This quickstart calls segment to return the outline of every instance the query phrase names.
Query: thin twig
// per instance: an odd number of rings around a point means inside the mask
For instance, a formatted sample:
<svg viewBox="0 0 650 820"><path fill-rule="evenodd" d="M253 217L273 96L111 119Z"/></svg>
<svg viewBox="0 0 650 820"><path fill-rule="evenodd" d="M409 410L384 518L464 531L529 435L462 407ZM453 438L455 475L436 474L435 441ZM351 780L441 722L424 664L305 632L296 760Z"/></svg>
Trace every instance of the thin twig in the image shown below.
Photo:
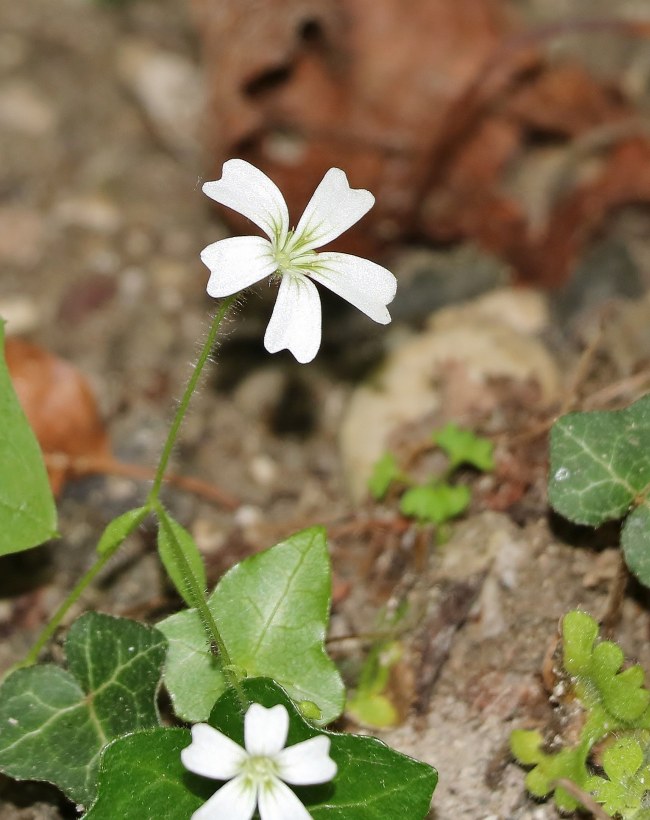
<svg viewBox="0 0 650 820"><path fill-rule="evenodd" d="M49 453L44 456L46 466L56 469L62 469L77 477L97 474L106 475L114 475L128 478L138 481L153 481L155 476L155 470L145 466L122 462L110 456L88 457L72 457L62 453ZM219 505L230 511L237 510L241 502L229 493L214 485L197 478L185 476L170 472L164 475L163 481L211 502Z"/></svg>

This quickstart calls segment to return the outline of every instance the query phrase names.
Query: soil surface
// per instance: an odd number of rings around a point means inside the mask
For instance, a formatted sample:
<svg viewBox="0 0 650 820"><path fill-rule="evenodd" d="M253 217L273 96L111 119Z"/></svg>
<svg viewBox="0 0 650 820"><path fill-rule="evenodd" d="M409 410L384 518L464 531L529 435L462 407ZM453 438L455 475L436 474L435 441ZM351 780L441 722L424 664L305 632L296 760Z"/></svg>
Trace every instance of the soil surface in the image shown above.
<svg viewBox="0 0 650 820"><path fill-rule="evenodd" d="M397 635L405 652L393 671L389 692L405 718L398 728L381 733L388 743L439 768L440 780L430 817L439 820L545 820L559 816L552 805L536 803L524 791L524 771L510 760L507 737L516 726L560 732L549 696L553 681L551 656L561 615L579 606L601 619L607 612L619 562L616 530L582 531L550 516L545 495L547 431L559 410L624 405L647 390L650 302L643 296L650 283L650 218L642 208L619 212L591 256L561 295L526 294L508 288L508 270L474 246L446 248L400 247L385 261L403 282L390 328L377 327L334 299L324 301L324 345L313 366L299 366L287 352L270 357L261 344L274 293L259 287L236 310L212 368L192 403L175 456L175 472L196 477L222 495L226 503L211 503L199 494L168 487L165 498L175 516L192 531L207 561L211 585L233 563L315 522L329 526L334 571L334 596L330 651L353 688L383 608L409 603ZM0 1L0 266L0 314L8 320L7 333L29 339L73 363L92 383L116 458L127 464L153 465L216 304L205 293L207 274L197 255L205 245L228 235L199 189L210 164L201 147L202 72L189 10L177 0L140 0L110 5L78 0ZM0 669L5 670L25 653L55 607L89 564L102 527L144 498L148 482L110 473L69 482L59 498L60 541L0 562ZM469 513L452 528L444 545L399 516L395 498L374 505L362 490L375 443L364 444L374 414L394 421L388 432L394 449L421 471L438 468L423 443L433 428L455 420L493 439L498 465L494 475L462 474L474 497ZM153 531L135 535L73 614L91 608L154 622L179 607L154 555ZM0 779L0 820L75 817L74 809L52 789ZM650 672L648 601L644 591L631 584L610 634ZM494 353L489 362L426 348L427 332L436 346L452 326ZM578 4L531 2L515 4L537 22L556 19ZM606 59L613 70L630 70L632 55L610 37ZM395 360L397 372L418 371L409 387L380 385ZM422 310L422 281L429 275L426 313L435 313L433 331ZM589 49L578 37L571 47L589 59ZM419 412L403 414L398 399ZM340 727L360 728L347 716Z"/></svg>

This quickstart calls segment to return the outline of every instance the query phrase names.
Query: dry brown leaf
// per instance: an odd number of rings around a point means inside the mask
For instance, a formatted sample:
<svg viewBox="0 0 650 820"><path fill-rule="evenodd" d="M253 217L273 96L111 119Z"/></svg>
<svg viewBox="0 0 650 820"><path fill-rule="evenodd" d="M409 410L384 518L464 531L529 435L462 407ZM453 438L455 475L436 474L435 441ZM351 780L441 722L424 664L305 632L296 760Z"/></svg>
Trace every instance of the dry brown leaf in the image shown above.
<svg viewBox="0 0 650 820"><path fill-rule="evenodd" d="M402 0L222 0L218 5L206 0L194 0L206 61L210 97L209 140L217 173L225 159L236 156L249 160L269 174L282 189L295 219L329 166L345 168L352 185L371 189L378 203L359 228L346 234L342 248L373 253L386 242L409 231L417 205L418 185L433 141L444 125L449 108L473 78L509 28L500 0L410 0L407 15Z"/></svg>
<svg viewBox="0 0 650 820"><path fill-rule="evenodd" d="M505 0L410 0L406 15L403 0L263 0L192 0L204 49L209 92L208 135L216 175L226 159L236 156L247 159L269 174L282 189L294 220L329 166L344 167L352 185L371 189L378 199L375 209L340 241L342 249L377 257L390 242L416 236L444 242L473 238L511 264L515 278L547 287L565 282L577 254L613 208L630 202L650 200L645 184L625 173L617 187L612 180L626 162L616 147L601 177L588 188L576 188L560 201L550 203L547 230L531 226L525 205L504 193L504 180L513 161L525 155L535 134L549 134L570 146L575 138L633 117L634 111L616 88L599 82L575 63L551 64L545 57L545 44L557 35L577 30L609 31L614 36L648 36L650 25L628 21L565 22L530 32L518 30ZM223 212L237 230L250 229L235 214Z"/></svg>
<svg viewBox="0 0 650 820"><path fill-rule="evenodd" d="M18 398L39 442L45 456L55 454L74 460L85 458L110 458L109 440L91 388L83 375L71 364L36 345L17 338L8 338L5 350L8 367ZM58 494L68 478L69 468L67 464L56 465L48 463L48 471L53 493Z"/></svg>

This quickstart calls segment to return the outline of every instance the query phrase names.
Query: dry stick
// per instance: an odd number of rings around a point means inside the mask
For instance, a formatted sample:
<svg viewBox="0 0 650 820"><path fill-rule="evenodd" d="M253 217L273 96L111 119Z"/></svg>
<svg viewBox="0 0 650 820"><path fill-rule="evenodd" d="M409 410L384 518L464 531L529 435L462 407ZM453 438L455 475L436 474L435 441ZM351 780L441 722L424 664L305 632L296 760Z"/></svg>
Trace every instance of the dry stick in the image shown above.
<svg viewBox="0 0 650 820"><path fill-rule="evenodd" d="M72 457L62 453L49 453L44 456L46 465L53 468L68 470L78 477L95 474L120 476L136 480L153 481L155 474L155 470L145 466L122 462L111 457ZM241 502L229 493L214 485L197 478L177 474L169 471L164 476L164 483L174 486L219 505L230 511L237 510Z"/></svg>
<svg viewBox="0 0 650 820"><path fill-rule="evenodd" d="M591 795L583 790L570 780L564 778L560 778L553 783L554 787L560 787L576 800L580 802L585 809L590 812L596 820L611 820L611 816L605 812L601 805L597 803Z"/></svg>
<svg viewBox="0 0 650 820"><path fill-rule="evenodd" d="M623 551L619 548L617 555L617 563L616 572L609 589L604 611L600 619L599 619L604 631L610 638L614 629L619 622L621 617L627 583L630 576L629 570L625 561Z"/></svg>

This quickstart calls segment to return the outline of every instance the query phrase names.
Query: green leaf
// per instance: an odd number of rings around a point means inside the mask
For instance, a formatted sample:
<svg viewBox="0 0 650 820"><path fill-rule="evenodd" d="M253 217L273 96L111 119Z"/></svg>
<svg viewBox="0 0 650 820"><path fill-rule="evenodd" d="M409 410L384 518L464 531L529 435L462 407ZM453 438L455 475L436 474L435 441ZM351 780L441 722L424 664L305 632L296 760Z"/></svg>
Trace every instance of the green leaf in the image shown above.
<svg viewBox="0 0 650 820"><path fill-rule="evenodd" d="M323 733L331 739L330 754L337 764L338 771L334 781L316 786L295 787L295 791L315 820L383 820L394 817L422 820L426 817L437 778L435 769L394 751L375 738L318 731L304 720L286 693L273 681L266 679L250 679L243 682L244 691L250 701L269 707L282 703L289 711L290 723L287 745L292 745ZM117 740L107 748L102 757L98 799L84 820L160 820L185 820L221 784L183 772L179 763L181 749L190 744L187 730L161 729ZM243 723L241 706L232 690L227 690L211 712L209 723L243 746ZM208 791L199 792L204 783Z"/></svg>
<svg viewBox="0 0 650 820"><path fill-rule="evenodd" d="M464 463L469 464L482 471L494 470L493 447L492 442L476 435L472 431L460 428L450 422L442 429L433 433L432 437L434 442L445 451L450 460L450 469L454 469Z"/></svg>
<svg viewBox="0 0 650 820"><path fill-rule="evenodd" d="M625 736L606 749L603 755L603 767L608 779L594 776L588 780L586 786L611 816L619 816L625 820L638 817L643 805L644 798L650 793L650 767L646 761L643 748L635 737Z"/></svg>
<svg viewBox="0 0 650 820"><path fill-rule="evenodd" d="M372 647L364 663L357 690L346 705L346 712L360 725L375 728L384 728L396 725L399 721L398 711L386 694L389 684L391 669L399 660L403 653L401 643L394 641L380 641Z"/></svg>
<svg viewBox="0 0 650 820"><path fill-rule="evenodd" d="M193 775L182 766L180 752L192 743L190 730L175 728L158 728L139 732L120 738L106 747L101 758L98 795L97 800L83 817L87 820L186 820L214 793L215 782Z"/></svg>
<svg viewBox="0 0 650 820"><path fill-rule="evenodd" d="M158 631L129 620L96 613L87 613L79 618L70 629L65 646L69 672L50 664L16 670L0 685L0 770L14 778L44 780L55 784L73 800L83 804L89 803L95 795L98 760L101 749L114 737L159 724L156 699L166 647L165 639Z"/></svg>
<svg viewBox="0 0 650 820"><path fill-rule="evenodd" d="M594 526L623 517L640 496L644 496L650 481L650 394L624 410L572 413L559 418L551 430L550 453L549 497L553 508L571 521Z"/></svg>
<svg viewBox="0 0 650 820"><path fill-rule="evenodd" d="M395 456L389 452L385 452L375 464L371 475L368 481L368 487L372 496L378 501L382 500L386 494L392 482L398 479L401 474Z"/></svg>
<svg viewBox="0 0 650 820"><path fill-rule="evenodd" d="M101 536L96 548L99 555L103 555L107 553L111 553L121 545L128 536L139 526L149 513L149 508L145 506L131 510L121 515L109 523Z"/></svg>
<svg viewBox="0 0 650 820"><path fill-rule="evenodd" d="M436 524L441 524L461 514L468 507L471 497L470 489L464 485L453 486L442 484L416 486L407 490L402 497L400 503L400 510L404 516L416 518L421 522L430 522Z"/></svg>
<svg viewBox="0 0 650 820"><path fill-rule="evenodd" d="M650 587L650 508L645 503L632 511L625 521L621 534L621 543L626 563L630 570L645 586Z"/></svg>
<svg viewBox="0 0 650 820"><path fill-rule="evenodd" d="M619 671L624 661L623 651L613 642L597 640L598 626L592 617L580 611L571 611L564 617L562 626L564 646L563 661L566 671L576 678L576 693L590 713L586 729L594 741L618 728L640 727L647 725L650 718L650 692L644 686L644 672L638 664Z"/></svg>
<svg viewBox="0 0 650 820"><path fill-rule="evenodd" d="M563 749L553 755L542 751L543 738L538 731L516 730L511 733L510 742L512 754L521 764L535 767L526 775L525 786L533 796L543 798L552 792L557 806L563 811L573 811L580 805L577 800L561 787L556 786L558 779L568 779L583 789L589 776L586 764L590 746L588 742L584 741L574 748Z"/></svg>
<svg viewBox="0 0 650 820"><path fill-rule="evenodd" d="M331 572L325 531L318 526L298 533L267 551L254 555L232 568L221 580L209 599L209 605L218 625L233 665L249 676L271 676L281 684L295 701L312 700L322 712L322 723L329 723L341 714L344 701L344 687L336 667L326 654L324 644L331 598ZM210 652L198 614L194 609L168 617L158 625L170 642L165 671L165 685L170 693L176 714L187 720L204 721L216 699L226 688L223 676Z"/></svg>
<svg viewBox="0 0 650 820"><path fill-rule="evenodd" d="M40 448L19 403L9 375L4 356L4 323L0 319L0 556L29 549L55 537L57 521L56 510Z"/></svg>
<svg viewBox="0 0 650 820"><path fill-rule="evenodd" d="M196 601L193 589L197 586L202 590L206 589L207 584L205 568L202 557L194 540L190 533L161 508L157 508L156 513L159 519L158 542L159 555L164 566L177 591L189 606L193 606Z"/></svg>

